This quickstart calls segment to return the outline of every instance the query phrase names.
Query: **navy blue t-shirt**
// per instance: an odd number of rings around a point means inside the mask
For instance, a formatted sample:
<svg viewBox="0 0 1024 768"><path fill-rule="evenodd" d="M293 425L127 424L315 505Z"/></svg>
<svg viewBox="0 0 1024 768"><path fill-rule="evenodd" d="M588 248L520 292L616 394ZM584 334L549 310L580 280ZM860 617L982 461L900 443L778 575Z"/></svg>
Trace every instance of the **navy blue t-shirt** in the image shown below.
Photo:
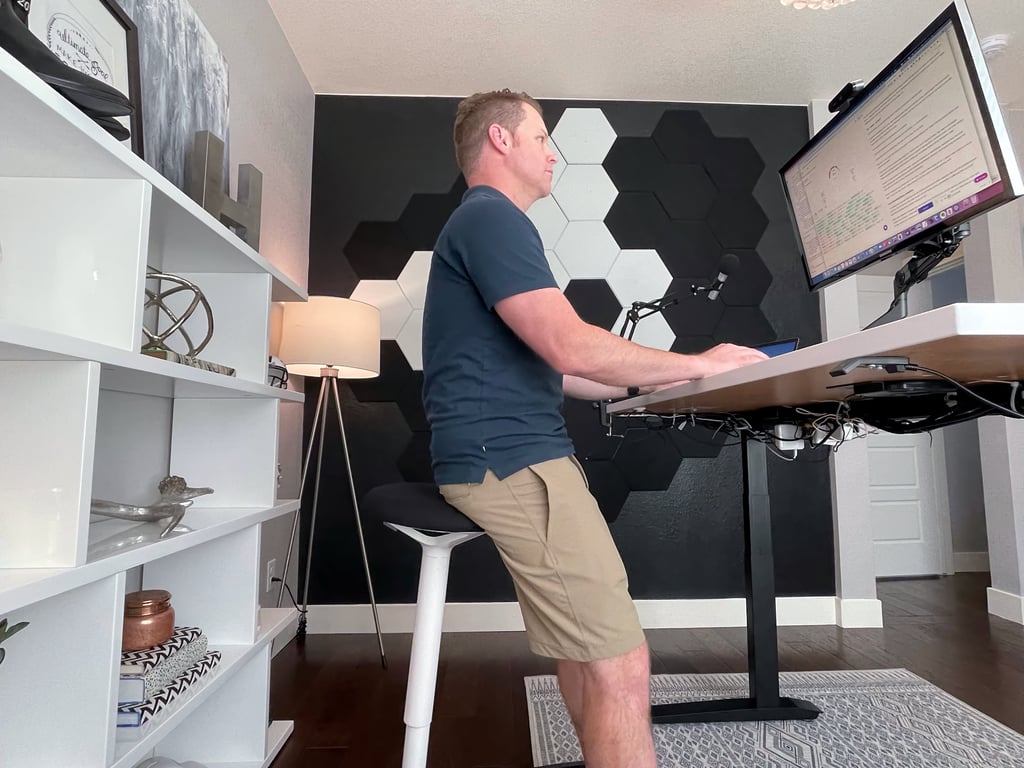
<svg viewBox="0 0 1024 768"><path fill-rule="evenodd" d="M432 432L431 451L436 483L481 482L488 467L501 479L531 464L571 455L574 451L561 414L563 377L519 339L494 310L494 304L510 296L542 288L556 287L538 232L527 216L499 191L484 185L470 188L440 234L432 257L423 318L424 406Z"/></svg>

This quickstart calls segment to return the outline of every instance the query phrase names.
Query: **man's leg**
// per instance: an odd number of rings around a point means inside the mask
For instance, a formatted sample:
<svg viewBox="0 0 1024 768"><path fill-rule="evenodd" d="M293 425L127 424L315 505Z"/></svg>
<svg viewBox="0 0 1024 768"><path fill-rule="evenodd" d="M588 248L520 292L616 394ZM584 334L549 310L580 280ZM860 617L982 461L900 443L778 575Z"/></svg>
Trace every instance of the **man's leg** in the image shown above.
<svg viewBox="0 0 1024 768"><path fill-rule="evenodd" d="M582 749L583 741L583 688L584 684L583 671L583 662L579 662L567 660L557 660L557 674L560 690Z"/></svg>
<svg viewBox="0 0 1024 768"><path fill-rule="evenodd" d="M447 502L479 524L493 540L513 579L532 650L539 655L575 661L559 662L559 683L590 768L655 768L649 711L649 655L635 607L628 592L628 579L615 543L594 497L588 491L583 470L576 461L566 457L534 465L500 480L489 470L481 483L439 486Z"/></svg>
<svg viewBox="0 0 1024 768"><path fill-rule="evenodd" d="M574 724L581 735L581 743L587 768L657 768L650 719L650 667L648 647L645 643L638 648L622 656L590 662L559 662L559 681L566 698L563 679L572 684L581 680L580 690L568 694L580 696L572 705L566 697L571 716L573 706L581 706L580 715L573 715Z"/></svg>

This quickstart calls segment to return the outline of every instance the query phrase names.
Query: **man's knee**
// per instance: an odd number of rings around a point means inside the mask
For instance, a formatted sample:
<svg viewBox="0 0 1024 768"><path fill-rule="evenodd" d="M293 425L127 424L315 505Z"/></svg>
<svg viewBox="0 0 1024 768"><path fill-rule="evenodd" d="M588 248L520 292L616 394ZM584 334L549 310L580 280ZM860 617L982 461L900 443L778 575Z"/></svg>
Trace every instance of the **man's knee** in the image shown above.
<svg viewBox="0 0 1024 768"><path fill-rule="evenodd" d="M588 687L599 689L617 690L621 693L627 691L644 696L649 695L649 675L650 667L648 647L646 642L632 651L616 657L581 663L582 672Z"/></svg>

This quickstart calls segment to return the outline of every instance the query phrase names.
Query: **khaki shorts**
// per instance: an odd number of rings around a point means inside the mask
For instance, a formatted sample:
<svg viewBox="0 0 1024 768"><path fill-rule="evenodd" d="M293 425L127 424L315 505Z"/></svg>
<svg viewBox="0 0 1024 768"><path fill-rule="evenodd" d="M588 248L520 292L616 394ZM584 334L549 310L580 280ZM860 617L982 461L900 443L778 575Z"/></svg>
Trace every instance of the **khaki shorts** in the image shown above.
<svg viewBox="0 0 1024 768"><path fill-rule="evenodd" d="M627 577L619 554L598 506L588 489L582 468L573 456L532 465L500 481L489 469L482 483L442 484L439 489L447 502L482 527L493 540L514 581L531 649L536 654L561 659L590 661L623 655L639 647L645 640L628 588Z"/></svg>

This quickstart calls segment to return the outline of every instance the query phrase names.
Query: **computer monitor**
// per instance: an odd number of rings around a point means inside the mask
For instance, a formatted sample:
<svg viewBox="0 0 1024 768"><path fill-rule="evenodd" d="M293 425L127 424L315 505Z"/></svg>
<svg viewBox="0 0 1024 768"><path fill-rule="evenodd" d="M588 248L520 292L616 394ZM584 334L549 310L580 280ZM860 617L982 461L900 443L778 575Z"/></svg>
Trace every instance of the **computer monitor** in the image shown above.
<svg viewBox="0 0 1024 768"><path fill-rule="evenodd" d="M976 33L964 1L956 0L863 89L856 93L829 124L813 137L780 171L811 290L819 289L898 252L918 248L935 260L932 246L942 246L952 253L967 227L958 232L956 226L1021 195L1024 187ZM921 276L914 271L912 283L921 280L935 263L929 263Z"/></svg>

